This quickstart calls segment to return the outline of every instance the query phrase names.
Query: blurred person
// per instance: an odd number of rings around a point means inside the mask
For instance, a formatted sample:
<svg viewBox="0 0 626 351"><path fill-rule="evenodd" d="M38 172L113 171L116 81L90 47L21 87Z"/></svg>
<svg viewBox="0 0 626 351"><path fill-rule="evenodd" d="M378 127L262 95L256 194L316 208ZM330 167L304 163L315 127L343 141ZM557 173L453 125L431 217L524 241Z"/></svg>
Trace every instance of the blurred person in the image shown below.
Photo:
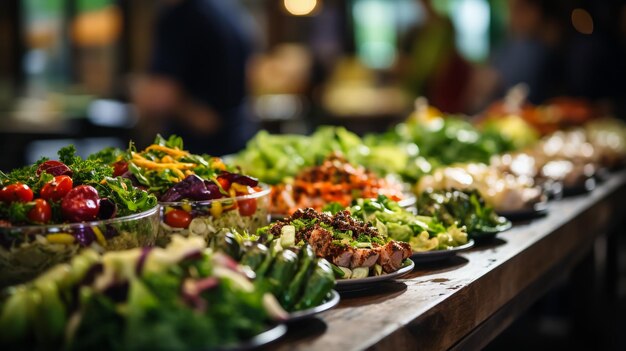
<svg viewBox="0 0 626 351"><path fill-rule="evenodd" d="M404 47L405 54L402 60L400 70L406 86L412 96L423 96L427 98L430 104L446 112L453 113L462 112L464 107L462 98L469 80L471 71L471 66L458 52L455 45L455 30L450 19L437 13L433 7L431 0L419 0L418 4L424 13L424 20L422 24L410 30L406 36Z"/></svg>
<svg viewBox="0 0 626 351"><path fill-rule="evenodd" d="M246 142L256 132L256 126L246 103L246 72L248 59L252 53L252 33L249 19L234 0L165 0L160 14L156 22L153 49L148 76L135 86L133 94L143 131L149 131L144 142L150 142L156 131L167 135L176 134L183 137L186 149L196 153L206 153L212 155L222 155L236 152L244 147Z"/></svg>
<svg viewBox="0 0 626 351"><path fill-rule="evenodd" d="M553 97L561 95L579 95L579 91L572 85L572 74L582 75L594 68L585 65L575 64L577 72L571 70L571 63L577 60L571 53L571 35L568 21L572 5L565 1L543 0L508 0L509 25L507 39L494 50L489 65L476 70L466 99L470 110L474 112L484 109L490 101L501 98L512 88L519 84L524 84L527 92L526 101L536 104L540 104Z"/></svg>
<svg viewBox="0 0 626 351"><path fill-rule="evenodd" d="M510 88L520 83L525 84L528 92L527 101L536 104L541 104L555 97L566 96L590 99L596 103L602 100L608 100L610 106L605 108L602 113L610 111L615 103L620 101L619 94L623 93L623 86L620 81L624 71L620 64L621 53L615 47L616 39L612 37L612 24L619 21L611 2L590 2L587 7L582 6L586 1L548 0L509 0L509 32L508 39L494 51L490 67L480 70L472 80L471 95L467 98L473 111L481 111L491 100L503 97ZM584 14L585 18L582 24L576 18L576 12Z"/></svg>

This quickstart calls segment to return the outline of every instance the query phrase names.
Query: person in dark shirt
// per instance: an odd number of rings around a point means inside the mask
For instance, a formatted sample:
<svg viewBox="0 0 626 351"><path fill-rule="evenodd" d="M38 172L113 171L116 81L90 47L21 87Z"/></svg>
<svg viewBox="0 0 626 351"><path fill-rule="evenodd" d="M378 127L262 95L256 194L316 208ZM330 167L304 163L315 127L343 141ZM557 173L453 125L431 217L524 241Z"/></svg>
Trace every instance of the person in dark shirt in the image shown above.
<svg viewBox="0 0 626 351"><path fill-rule="evenodd" d="M153 53L150 64L150 77L136 92L136 103L141 117L150 120L162 120L163 126L161 132L168 135L175 134L183 137L186 149L196 153L207 153L213 155L221 155L236 152L245 146L245 142L255 133L256 126L246 105L246 64L252 52L252 42L248 19L233 0L168 0L165 5L156 23Z"/></svg>

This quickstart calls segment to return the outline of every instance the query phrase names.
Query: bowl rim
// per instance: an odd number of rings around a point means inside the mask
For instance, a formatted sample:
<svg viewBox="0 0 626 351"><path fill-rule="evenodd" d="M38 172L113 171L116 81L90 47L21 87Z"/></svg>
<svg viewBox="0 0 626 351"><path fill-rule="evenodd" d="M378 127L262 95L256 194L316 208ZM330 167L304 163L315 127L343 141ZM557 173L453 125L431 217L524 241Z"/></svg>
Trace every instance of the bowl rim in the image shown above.
<svg viewBox="0 0 626 351"><path fill-rule="evenodd" d="M16 226L4 227L0 227L0 233L3 233L18 230L36 230L62 228L65 229L72 228L90 227L104 225L133 220L142 219L154 215L155 213L159 213L160 205L157 203L156 205L148 210L125 216L112 218L103 220L78 222L64 223L38 225Z"/></svg>
<svg viewBox="0 0 626 351"><path fill-rule="evenodd" d="M254 199L269 195L272 189L268 185L263 183L259 183L261 190L254 193L232 197L224 197L215 199L203 200L188 200L169 202L162 202L160 201L157 203L163 207L168 206L196 205L208 205L214 202L237 201L249 199Z"/></svg>

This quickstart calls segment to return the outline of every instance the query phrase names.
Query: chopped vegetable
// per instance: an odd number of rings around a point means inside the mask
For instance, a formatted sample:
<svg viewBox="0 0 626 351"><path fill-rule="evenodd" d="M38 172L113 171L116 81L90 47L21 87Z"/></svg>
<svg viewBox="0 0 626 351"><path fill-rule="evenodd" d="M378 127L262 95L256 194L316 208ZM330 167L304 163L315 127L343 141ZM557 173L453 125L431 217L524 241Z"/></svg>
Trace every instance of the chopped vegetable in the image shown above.
<svg viewBox="0 0 626 351"><path fill-rule="evenodd" d="M176 237L168 248L142 249L107 253L100 257L88 249L67 263L57 266L28 284L17 286L5 291L0 307L0 343L10 349L56 349L79 350L92 348L118 350L177 349L207 349L234 346L251 338L268 327L271 320L267 305L273 305L272 313L284 315L274 298L251 284L245 270L223 254L204 251L203 241Z"/></svg>
<svg viewBox="0 0 626 351"><path fill-rule="evenodd" d="M370 275L374 274L373 266L378 263L383 269L385 273L395 272L402 266L402 262L411 255L411 250L408 244L389 239L369 223L361 221L351 216L348 211L341 211L331 216L326 213L320 213L311 208L298 210L291 216L275 223L264 229L259 230L258 233L268 233L273 237L282 239L282 234L290 237L285 241L291 241L291 232L295 229L295 242L299 245L311 245L317 257L322 257L340 268L334 274L339 278L346 277L343 267L352 269L351 278L355 278L354 269L361 267ZM362 269L356 275L362 275Z"/></svg>
<svg viewBox="0 0 626 351"><path fill-rule="evenodd" d="M158 134L154 143L138 153L132 144L128 151L126 158L128 169L138 183L148 188L148 191L158 196L160 201L167 202L180 201L184 199L191 200L207 200L233 196L229 191L231 185L240 184L239 190L232 193L245 194L254 192L252 188L258 186L258 180L235 173L236 169L226 167L220 158L203 155L194 155L183 149L183 143L181 138L173 135L167 140ZM227 180L229 185L225 188L221 185Z"/></svg>
<svg viewBox="0 0 626 351"><path fill-rule="evenodd" d="M409 243L414 252L449 249L465 244L469 241L464 227L459 228L456 223L444 224L435 217L430 217L423 215L416 215L400 206L395 202L384 196L380 196L376 199L359 199L354 201L348 209L354 217L358 218L379 228L379 232L383 232L392 239Z"/></svg>
<svg viewBox="0 0 626 351"><path fill-rule="evenodd" d="M311 207L317 210L321 210L323 206L329 203L336 202L345 207L355 198L374 198L383 193L396 201L403 199L403 185L396 180L379 177L362 167L350 164L340 155L332 154L319 166L308 168L299 173L293 181L285 184L274 186L272 190L272 213L281 214L290 214L301 208Z"/></svg>
<svg viewBox="0 0 626 351"><path fill-rule="evenodd" d="M484 200L477 190L462 190L452 189L450 190L425 191L418 197L417 206L418 213L427 216L432 216L442 223L448 226L456 225L466 227L470 237L479 237L484 234L488 234L500 231L504 228L510 226L510 222L503 217L498 216L491 206L486 205Z"/></svg>

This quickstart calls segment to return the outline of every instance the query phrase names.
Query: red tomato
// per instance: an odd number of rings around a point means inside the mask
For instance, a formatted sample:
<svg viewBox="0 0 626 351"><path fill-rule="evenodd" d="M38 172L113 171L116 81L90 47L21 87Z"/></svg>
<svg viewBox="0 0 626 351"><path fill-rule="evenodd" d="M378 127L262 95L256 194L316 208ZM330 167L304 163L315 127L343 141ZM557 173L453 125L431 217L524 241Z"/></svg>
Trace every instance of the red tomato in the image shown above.
<svg viewBox="0 0 626 351"><path fill-rule="evenodd" d="M52 214L51 207L46 200L42 199L36 199L35 204L28 213L28 217L30 221L38 223L46 223L50 221Z"/></svg>
<svg viewBox="0 0 626 351"><path fill-rule="evenodd" d="M67 166L63 163L59 161L50 160L44 162L38 166L36 173L37 176L39 177L42 172L46 172L54 176L65 175L72 176L73 174L72 170Z"/></svg>
<svg viewBox="0 0 626 351"><path fill-rule="evenodd" d="M183 210L178 209L174 209L169 211L165 214L165 223L171 227L182 228L187 228L192 219L191 214Z"/></svg>
<svg viewBox="0 0 626 351"><path fill-rule="evenodd" d="M231 183L230 182L228 179L222 177L218 177L217 180L222 188L226 191L228 191L230 188Z"/></svg>
<svg viewBox="0 0 626 351"><path fill-rule="evenodd" d="M73 185L73 181L69 176L65 175L59 175L61 176L56 176L53 180L45 184L42 188L40 193L40 197L46 200L55 201L59 201L72 189Z"/></svg>
<svg viewBox="0 0 626 351"><path fill-rule="evenodd" d="M238 201L239 213L243 216L250 216L255 213L255 212L257 208L257 203L256 199L243 199L245 200L240 200Z"/></svg>
<svg viewBox="0 0 626 351"><path fill-rule="evenodd" d="M16 201L21 202L27 202L32 201L33 197L33 193L29 186L18 182L5 187L0 190L0 200L6 202L12 202Z"/></svg>
<svg viewBox="0 0 626 351"><path fill-rule="evenodd" d="M97 190L91 186L85 185L81 185L70 190L62 200L61 205L62 213L64 218L72 222L95 220L98 214L100 205L99 206L100 199Z"/></svg>
<svg viewBox="0 0 626 351"><path fill-rule="evenodd" d="M113 166L114 169L113 174L114 177L120 176L127 172L128 170L128 163L125 161L124 161L121 160L114 163Z"/></svg>

